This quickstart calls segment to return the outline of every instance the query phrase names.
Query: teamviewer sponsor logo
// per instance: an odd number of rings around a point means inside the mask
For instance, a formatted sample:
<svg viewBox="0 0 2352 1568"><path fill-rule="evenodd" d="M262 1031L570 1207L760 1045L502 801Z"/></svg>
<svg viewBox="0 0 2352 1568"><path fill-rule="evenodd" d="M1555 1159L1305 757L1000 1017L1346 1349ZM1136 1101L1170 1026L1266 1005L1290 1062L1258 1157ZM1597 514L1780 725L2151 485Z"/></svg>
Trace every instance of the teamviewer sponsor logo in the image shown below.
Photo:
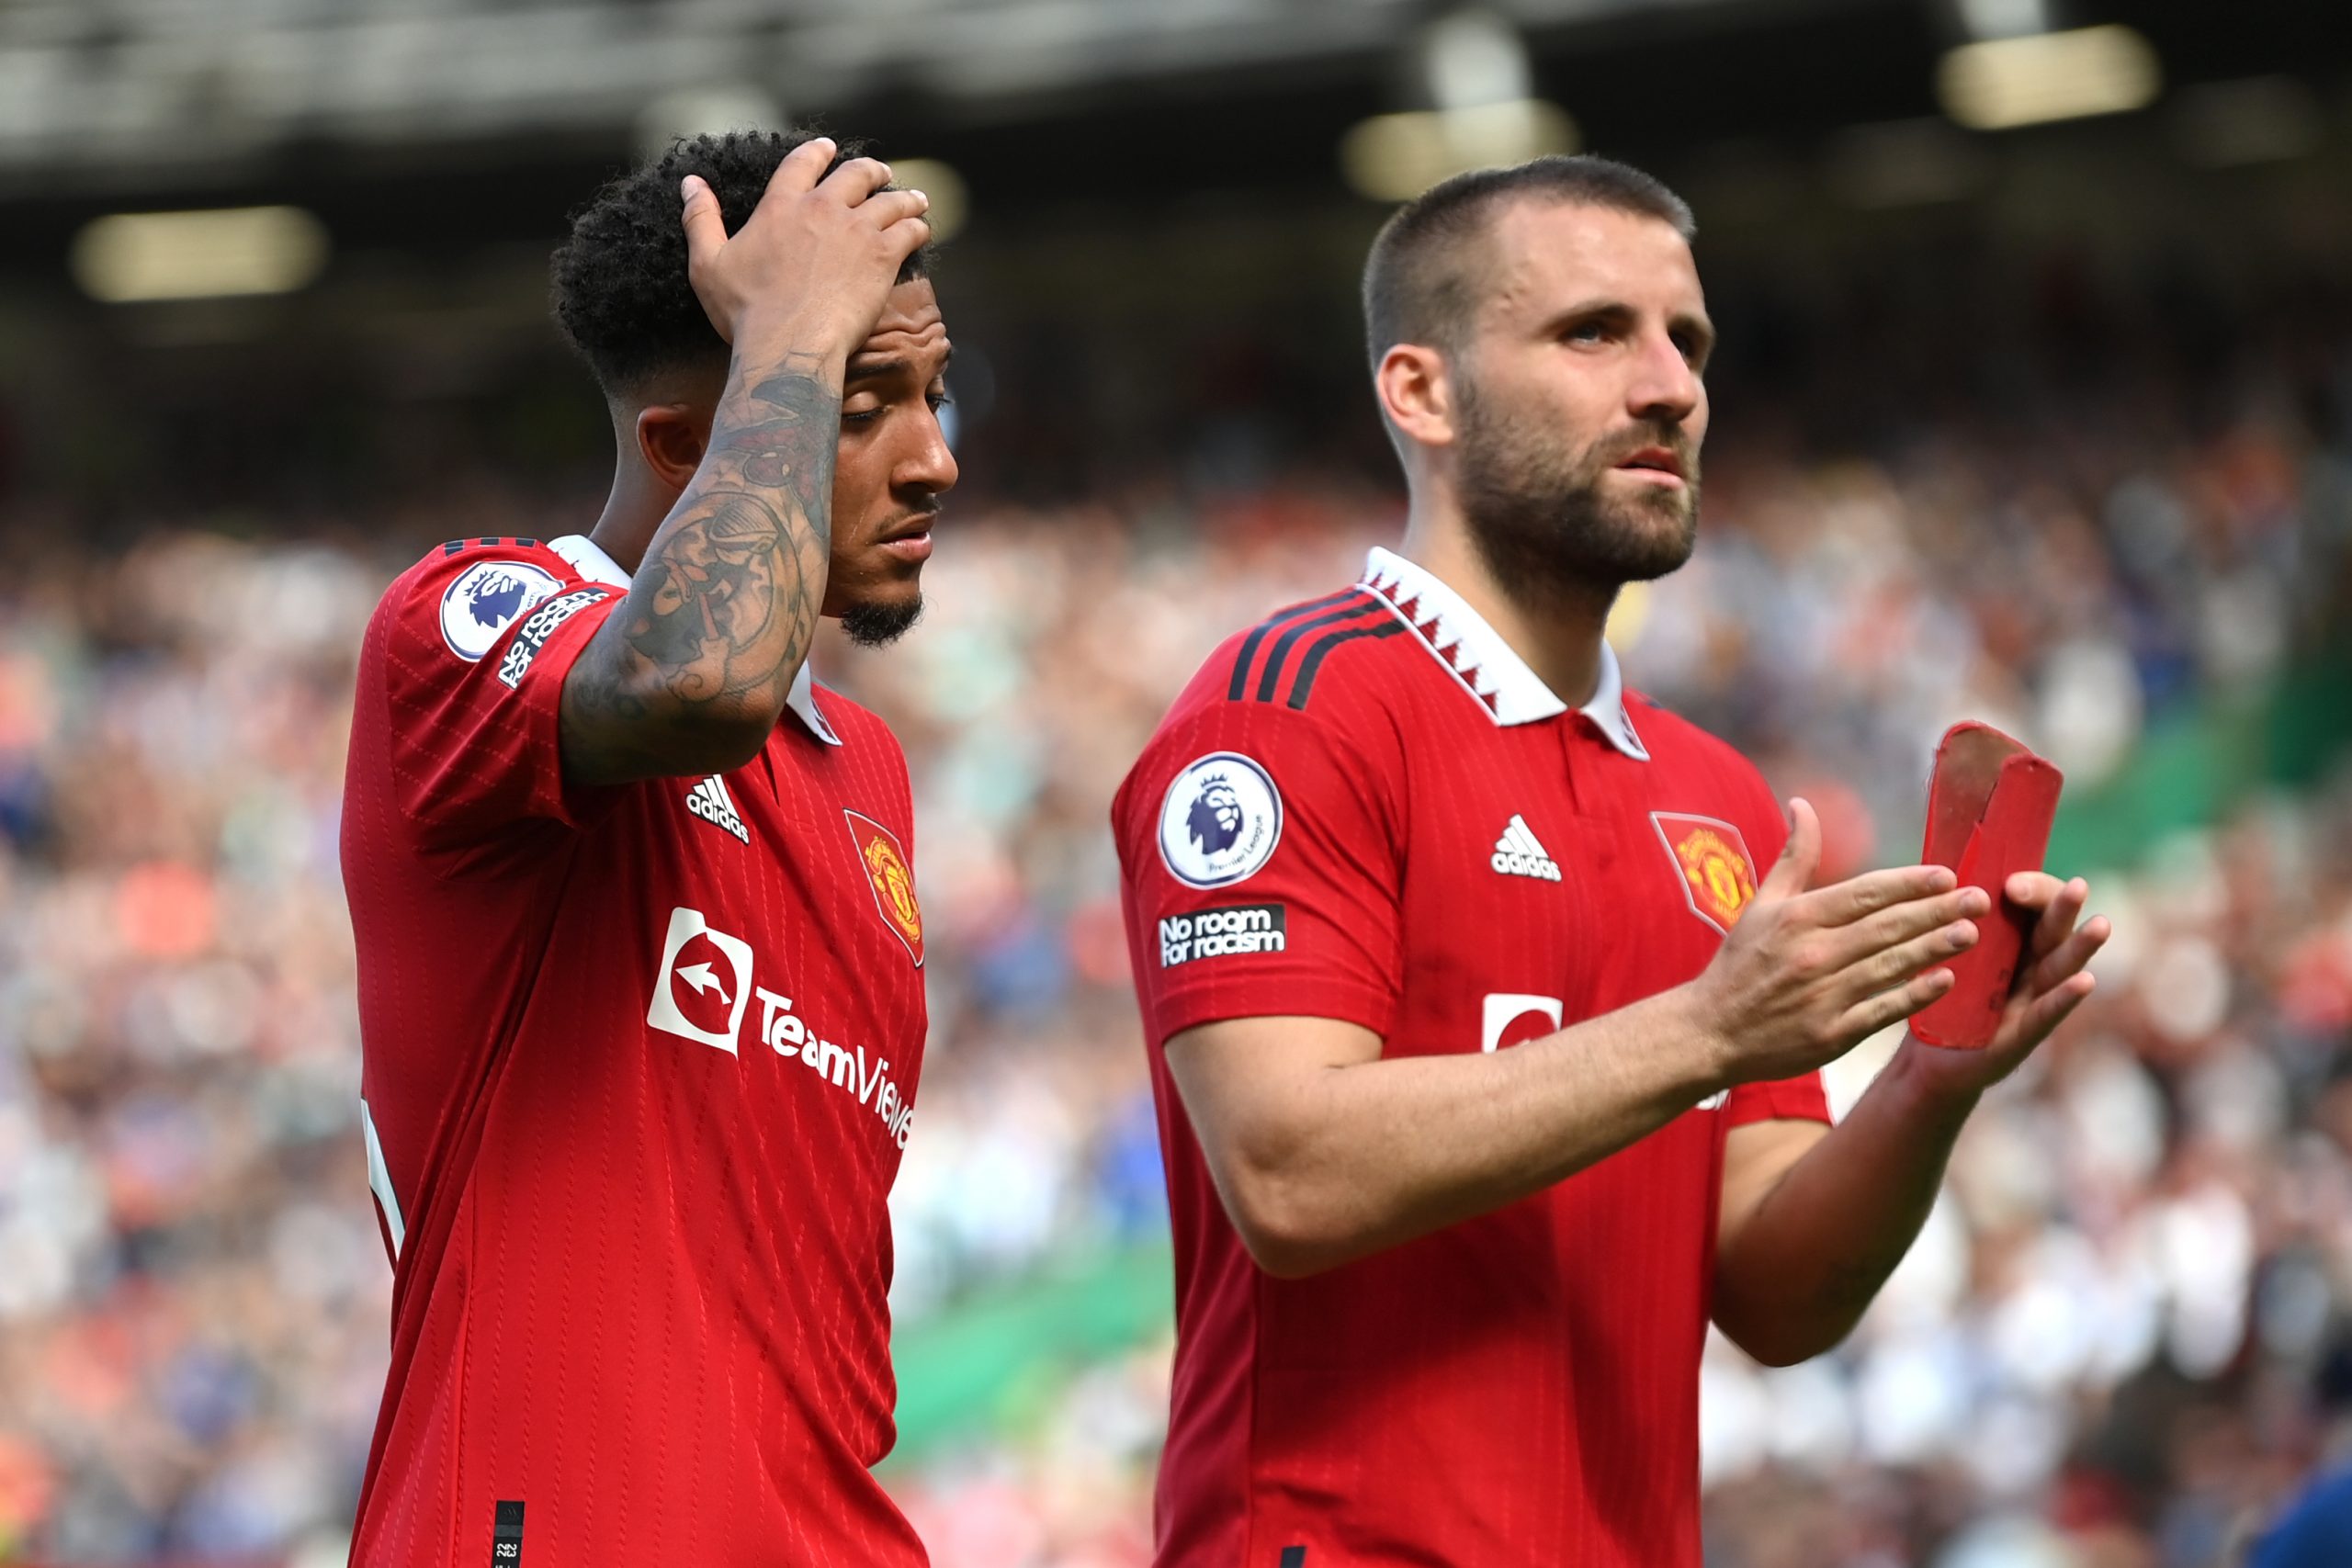
<svg viewBox="0 0 2352 1568"><path fill-rule="evenodd" d="M752 990L752 952L747 942L710 928L701 911L677 907L672 913L655 990L646 1017L649 1026L733 1055L737 1053L740 1027Z"/></svg>
<svg viewBox="0 0 2352 1568"><path fill-rule="evenodd" d="M754 982L754 952L748 942L711 928L701 911L679 907L673 911L647 1021L650 1028L737 1055L748 1002L756 994L762 1005L756 1042L766 1044L779 1059L796 1061L834 1089L849 1094L881 1121L886 1134L903 1151L910 1132L913 1104L890 1077L890 1060L871 1055L864 1046L844 1046L824 1038L800 1015L792 998Z"/></svg>
<svg viewBox="0 0 2352 1568"><path fill-rule="evenodd" d="M1248 953L1278 953L1286 951L1286 906L1277 903L1214 908L1193 913L1162 918L1158 924L1163 968L1171 968L1201 959Z"/></svg>

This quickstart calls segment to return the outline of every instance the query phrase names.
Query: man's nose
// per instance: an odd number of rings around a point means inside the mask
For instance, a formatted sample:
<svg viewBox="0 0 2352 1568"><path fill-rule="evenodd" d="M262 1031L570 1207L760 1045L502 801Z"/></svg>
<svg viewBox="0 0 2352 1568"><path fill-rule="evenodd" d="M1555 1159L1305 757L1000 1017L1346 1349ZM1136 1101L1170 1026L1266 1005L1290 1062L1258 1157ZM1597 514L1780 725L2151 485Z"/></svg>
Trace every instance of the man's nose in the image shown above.
<svg viewBox="0 0 2352 1568"><path fill-rule="evenodd" d="M1679 424L1696 412L1702 393L1698 376L1678 345L1663 333L1645 339L1628 393L1628 412L1637 418Z"/></svg>
<svg viewBox="0 0 2352 1568"><path fill-rule="evenodd" d="M903 455L893 475L894 488L918 490L930 494L942 494L955 488L961 471L935 411L926 409L924 418L918 422L921 431L911 450Z"/></svg>

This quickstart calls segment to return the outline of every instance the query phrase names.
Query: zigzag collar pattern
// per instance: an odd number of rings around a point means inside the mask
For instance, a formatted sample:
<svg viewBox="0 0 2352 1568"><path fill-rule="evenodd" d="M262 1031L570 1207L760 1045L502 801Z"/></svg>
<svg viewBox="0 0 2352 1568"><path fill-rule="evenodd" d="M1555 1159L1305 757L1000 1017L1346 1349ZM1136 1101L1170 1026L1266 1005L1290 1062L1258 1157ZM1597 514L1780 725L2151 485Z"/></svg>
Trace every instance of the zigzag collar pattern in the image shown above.
<svg viewBox="0 0 2352 1568"><path fill-rule="evenodd" d="M1444 583L1422 567L1385 548L1373 547L1360 586L1385 600L1416 634L1428 650L1487 711L1498 727L1534 723L1565 713L1569 708L1482 617ZM1650 756L1629 720L1620 665L1606 640L1601 643L1599 677L1593 696L1580 710L1623 755L1648 761Z"/></svg>

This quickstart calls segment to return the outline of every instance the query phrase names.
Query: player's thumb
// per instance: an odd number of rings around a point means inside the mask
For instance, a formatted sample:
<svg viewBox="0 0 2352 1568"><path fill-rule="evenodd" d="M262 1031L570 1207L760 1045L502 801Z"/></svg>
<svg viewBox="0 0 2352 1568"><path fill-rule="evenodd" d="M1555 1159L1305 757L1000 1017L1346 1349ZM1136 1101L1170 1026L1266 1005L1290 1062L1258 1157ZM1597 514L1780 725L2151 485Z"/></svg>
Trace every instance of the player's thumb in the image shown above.
<svg viewBox="0 0 2352 1568"><path fill-rule="evenodd" d="M1791 826L1783 852L1758 890L1758 900L1787 898L1806 891L1818 866L1821 849L1821 833L1817 814L1804 797L1792 797L1789 805Z"/></svg>

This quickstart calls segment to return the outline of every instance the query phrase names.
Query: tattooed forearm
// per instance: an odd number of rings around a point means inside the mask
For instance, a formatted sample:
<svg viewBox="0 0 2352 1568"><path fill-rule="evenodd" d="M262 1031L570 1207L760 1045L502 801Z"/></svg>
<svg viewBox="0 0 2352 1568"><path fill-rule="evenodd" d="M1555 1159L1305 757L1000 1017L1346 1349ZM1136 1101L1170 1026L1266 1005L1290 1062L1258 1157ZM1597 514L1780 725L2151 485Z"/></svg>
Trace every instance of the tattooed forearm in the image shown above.
<svg viewBox="0 0 2352 1568"><path fill-rule="evenodd" d="M718 405L705 461L647 549L625 603L614 612L566 678L562 714L565 770L578 783L707 771L716 754L737 751L772 725L806 656L823 600L830 551L831 492L841 398L837 374L816 356L796 354L747 373L739 362Z"/></svg>
<svg viewBox="0 0 2352 1568"><path fill-rule="evenodd" d="M761 649L775 618L775 574L784 529L775 512L754 494L728 493L712 496L713 514L679 529L641 570L643 604L633 600L624 610L628 645L685 702L704 702L741 690L763 672L756 667L738 671L739 657Z"/></svg>

